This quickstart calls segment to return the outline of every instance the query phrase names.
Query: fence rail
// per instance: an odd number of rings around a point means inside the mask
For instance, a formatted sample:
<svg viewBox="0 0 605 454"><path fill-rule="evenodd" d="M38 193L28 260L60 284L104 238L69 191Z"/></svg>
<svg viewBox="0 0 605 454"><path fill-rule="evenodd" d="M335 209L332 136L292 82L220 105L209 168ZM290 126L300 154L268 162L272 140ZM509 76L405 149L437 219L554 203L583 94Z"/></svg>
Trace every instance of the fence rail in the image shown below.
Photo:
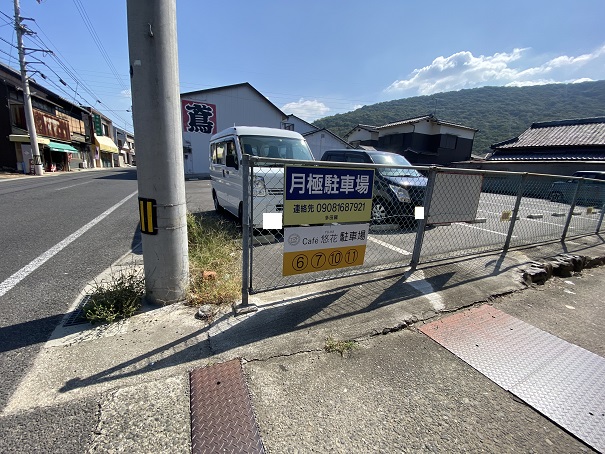
<svg viewBox="0 0 605 454"><path fill-rule="evenodd" d="M243 291L248 294L330 279L407 266L414 264L522 246L601 232L605 210L605 181L542 174L425 167L391 167L382 165L299 161L250 157L246 156L243 163L244 184L243 229ZM283 275L284 229L267 223L280 221L280 214L267 217L267 213L280 213L284 206L284 172L286 164L305 168L374 169L374 180L371 213L365 248L365 258L362 265L291 275ZM338 206L327 206L322 221L324 226L349 225L339 219ZM327 192L337 182L321 182ZM316 213L309 213L309 218L317 222ZM298 209L308 209L303 203Z"/></svg>

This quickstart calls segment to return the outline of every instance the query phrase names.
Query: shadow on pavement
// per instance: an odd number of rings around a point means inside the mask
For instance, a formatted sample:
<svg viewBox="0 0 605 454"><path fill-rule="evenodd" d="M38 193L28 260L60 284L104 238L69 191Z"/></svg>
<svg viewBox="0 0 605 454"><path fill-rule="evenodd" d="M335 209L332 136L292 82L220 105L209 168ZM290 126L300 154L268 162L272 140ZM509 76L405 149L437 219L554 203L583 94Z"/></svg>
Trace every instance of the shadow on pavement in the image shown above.
<svg viewBox="0 0 605 454"><path fill-rule="evenodd" d="M85 378L74 378L67 381L59 391L66 392L104 382L108 382L178 365L201 360L261 341L265 341L286 334L299 333L306 336L311 328L318 328L339 320L360 316L367 329L369 318L363 318L364 314L370 314L380 309L403 303L426 293L408 284L415 271L410 270L405 273L365 281L361 284L346 285L300 297L296 297L262 305L262 309L252 315L234 319L230 313L224 315L212 324L190 333L174 341L160 345L152 350ZM457 272L452 268L442 272L425 268L426 280L434 292L468 284L480 288L482 280L520 265L515 262L503 268L504 255L494 259L493 254L481 264L478 272ZM391 316L395 312L389 312L387 322L384 313L380 322L372 325L378 327L380 323L397 323ZM397 314L401 317L409 313L410 306L406 305ZM207 333L210 339L195 342L196 338ZM200 346L201 342L209 343L205 349ZM464 301L451 304L464 305ZM448 305L448 310L454 309Z"/></svg>
<svg viewBox="0 0 605 454"><path fill-rule="evenodd" d="M137 180L137 174L136 169L126 169L119 171L119 173L97 177L96 179L117 180Z"/></svg>

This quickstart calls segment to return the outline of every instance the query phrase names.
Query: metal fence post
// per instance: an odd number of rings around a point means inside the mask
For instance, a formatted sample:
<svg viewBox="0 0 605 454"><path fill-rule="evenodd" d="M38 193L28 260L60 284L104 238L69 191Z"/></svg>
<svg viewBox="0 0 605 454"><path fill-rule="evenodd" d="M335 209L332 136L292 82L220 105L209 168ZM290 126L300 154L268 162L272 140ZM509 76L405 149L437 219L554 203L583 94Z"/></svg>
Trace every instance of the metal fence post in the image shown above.
<svg viewBox="0 0 605 454"><path fill-rule="evenodd" d="M580 185L583 183L584 179L580 179L582 180L577 180L577 182L573 198L570 207L563 232L562 234L561 241L565 240L567 233L575 208L579 192Z"/></svg>
<svg viewBox="0 0 605 454"><path fill-rule="evenodd" d="M521 181L518 190L515 205L513 209L512 216L505 243L503 249L504 252L507 252L510 246L510 243L514 229L520 206L520 204L522 199L526 181L528 174L524 172L521 177Z"/></svg>
<svg viewBox="0 0 605 454"><path fill-rule="evenodd" d="M603 221L605 213L605 205L604 203L601 207L601 211L597 225L595 233L598 234L600 231Z"/></svg>
<svg viewBox="0 0 605 454"><path fill-rule="evenodd" d="M234 315L237 315L246 313L256 311L257 307L253 304L249 304L250 255L251 234L250 229L250 197L251 193L249 184L251 183L249 156L243 153L242 160L242 187L243 191L242 214L242 287L241 286L242 298L240 304L234 304L233 309Z"/></svg>
<svg viewBox="0 0 605 454"><path fill-rule="evenodd" d="M411 266L413 267L417 266L419 262L426 225L430 210L430 206L437 173L437 169L435 167L431 167L427 184L427 188L424 201L424 214L423 218L419 220L417 233L411 261Z"/></svg>

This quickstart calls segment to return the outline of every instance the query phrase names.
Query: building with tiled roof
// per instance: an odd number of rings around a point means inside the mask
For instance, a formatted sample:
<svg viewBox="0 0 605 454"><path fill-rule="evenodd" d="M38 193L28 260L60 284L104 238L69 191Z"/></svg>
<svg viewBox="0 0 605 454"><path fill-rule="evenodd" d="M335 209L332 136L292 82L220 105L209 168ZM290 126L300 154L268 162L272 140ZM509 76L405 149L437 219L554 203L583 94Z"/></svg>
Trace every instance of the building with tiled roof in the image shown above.
<svg viewBox="0 0 605 454"><path fill-rule="evenodd" d="M402 155L413 164L422 165L437 165L446 166L458 161L464 161L470 159L474 139L477 129L438 119L433 113L397 121L380 126L358 125L344 136L350 145L356 148L367 147L378 150L394 152Z"/></svg>
<svg viewBox="0 0 605 454"><path fill-rule="evenodd" d="M517 137L491 145L493 152L488 159L492 161L605 161L605 117L587 118L533 123L529 128Z"/></svg>

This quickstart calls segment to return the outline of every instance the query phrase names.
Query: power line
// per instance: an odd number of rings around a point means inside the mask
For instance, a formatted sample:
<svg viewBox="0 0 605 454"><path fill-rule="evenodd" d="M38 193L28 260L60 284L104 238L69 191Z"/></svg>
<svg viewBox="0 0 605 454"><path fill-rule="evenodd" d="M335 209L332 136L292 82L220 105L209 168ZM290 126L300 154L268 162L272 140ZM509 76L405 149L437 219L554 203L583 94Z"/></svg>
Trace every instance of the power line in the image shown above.
<svg viewBox="0 0 605 454"><path fill-rule="evenodd" d="M127 89L123 82L118 73L103 45L95 30L93 25L81 1L82 0L73 0L77 10L84 22L96 45L107 64L110 69L118 82L119 82L123 89Z"/></svg>
<svg viewBox="0 0 605 454"><path fill-rule="evenodd" d="M65 63L59 58L60 52L54 52L50 55L55 61L72 80L94 99L94 103L87 100L73 88L69 87L74 93L92 107L96 109L111 111L107 105L99 99L99 98L81 79L73 67L67 63ZM112 115L122 121L122 126L124 129L132 129L133 123L116 114ZM38 40L44 47L49 47L39 35L35 34L34 38ZM34 22L43 35L52 43L50 39L41 28L34 19ZM61 77L58 73L51 69L54 74L62 81ZM98 104L105 107L104 109L99 108ZM47 64L45 65L49 68L52 68ZM56 48L53 43L52 47Z"/></svg>

